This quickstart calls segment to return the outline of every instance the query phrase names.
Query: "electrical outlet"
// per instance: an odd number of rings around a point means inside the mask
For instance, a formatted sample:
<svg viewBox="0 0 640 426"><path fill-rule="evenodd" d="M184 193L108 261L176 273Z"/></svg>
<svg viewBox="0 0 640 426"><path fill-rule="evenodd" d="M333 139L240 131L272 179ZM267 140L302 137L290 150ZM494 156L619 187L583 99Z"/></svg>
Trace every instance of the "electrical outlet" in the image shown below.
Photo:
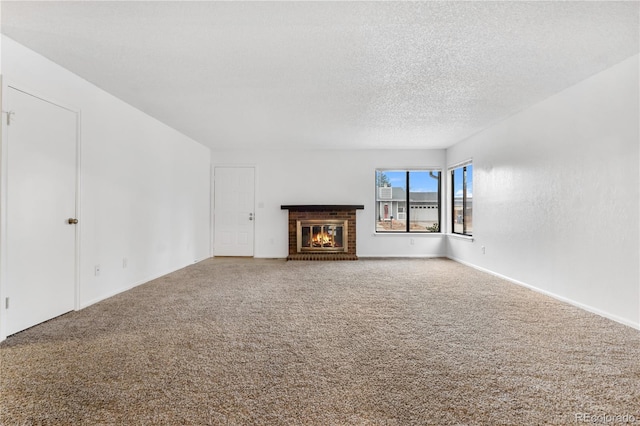
<svg viewBox="0 0 640 426"><path fill-rule="evenodd" d="M100 274L100 265L95 265L94 270L94 272L95 276L99 276Z"/></svg>
<svg viewBox="0 0 640 426"><path fill-rule="evenodd" d="M412 237L410 240L410 245L414 245L415 243L415 241Z"/></svg>
<svg viewBox="0 0 640 426"><path fill-rule="evenodd" d="M128 265L128 261L126 257L124 258L123 259L122 264L123 270L125 267L126 269Z"/></svg>
<svg viewBox="0 0 640 426"><path fill-rule="evenodd" d="M482 253L483 254L487 253L486 252L486 250L485 246L483 246L481 247Z"/></svg>

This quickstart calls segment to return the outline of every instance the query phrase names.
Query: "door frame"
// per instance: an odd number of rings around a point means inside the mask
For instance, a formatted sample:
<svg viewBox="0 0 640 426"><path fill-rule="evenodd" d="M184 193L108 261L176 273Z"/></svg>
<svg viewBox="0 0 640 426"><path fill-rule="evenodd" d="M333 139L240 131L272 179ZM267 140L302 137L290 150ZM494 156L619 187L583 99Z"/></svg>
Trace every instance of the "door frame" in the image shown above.
<svg viewBox="0 0 640 426"><path fill-rule="evenodd" d="M76 179L75 198L75 204L76 218L80 219L75 227L74 280L74 310L80 310L80 265L82 218L80 197L81 191L81 110L64 102L60 102L51 97L13 80L0 75L0 109L2 113L0 117L0 238L0 342L7 338L7 322L8 316L6 304L7 290L7 254L8 242L6 238L8 228L7 217L8 166L9 162L8 153L8 135L6 103L6 96L10 88L57 106L75 114L76 120L75 138L76 142L76 166L75 175Z"/></svg>
<svg viewBox="0 0 640 426"><path fill-rule="evenodd" d="M254 232L253 244L252 251L253 253L251 257L255 259L255 254L256 240L255 236L256 228L256 195L258 191L258 168L256 164L252 164L242 163L238 164L222 163L211 163L211 193L210 197L211 207L211 224L210 257L215 257L215 168L253 168L254 172L253 192L254 192L253 202L254 220L253 228Z"/></svg>

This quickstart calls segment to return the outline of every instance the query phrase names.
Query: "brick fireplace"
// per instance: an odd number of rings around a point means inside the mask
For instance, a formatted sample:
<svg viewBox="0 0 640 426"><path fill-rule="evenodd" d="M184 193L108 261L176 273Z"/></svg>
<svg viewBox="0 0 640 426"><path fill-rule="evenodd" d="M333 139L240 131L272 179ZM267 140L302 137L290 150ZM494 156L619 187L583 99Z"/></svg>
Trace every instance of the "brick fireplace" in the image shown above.
<svg viewBox="0 0 640 426"><path fill-rule="evenodd" d="M281 209L289 211L288 215L289 251L288 260L357 260L356 249L356 210L363 209L364 205L282 205Z"/></svg>

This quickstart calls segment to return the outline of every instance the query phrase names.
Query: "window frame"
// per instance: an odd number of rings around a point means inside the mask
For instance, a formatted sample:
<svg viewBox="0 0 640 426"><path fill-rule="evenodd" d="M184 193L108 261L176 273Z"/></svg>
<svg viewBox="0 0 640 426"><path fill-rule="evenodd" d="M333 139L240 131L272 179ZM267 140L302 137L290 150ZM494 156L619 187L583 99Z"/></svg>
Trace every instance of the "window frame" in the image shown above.
<svg viewBox="0 0 640 426"><path fill-rule="evenodd" d="M375 227L374 231L376 235L404 234L419 235L443 234L442 208L443 194L443 169L438 167L421 168L375 168L375 194L374 201L376 205L374 212L376 216L374 222ZM410 176L412 172L438 173L437 186L437 195L436 199L437 207L437 231L426 230L411 230L412 217L411 219L412 204L410 200L411 193L410 186ZM403 209L403 213L405 217L405 230L378 230L378 225L381 212L379 203L383 201L379 196L379 189L383 187L378 186L378 174L386 172L405 172L405 199L397 203L404 203ZM393 195L389 202L393 207ZM432 207L425 207L425 209L432 209Z"/></svg>
<svg viewBox="0 0 640 426"><path fill-rule="evenodd" d="M450 191L451 199L450 207L451 213L450 219L451 225L451 233L456 235L468 237L473 237L473 228L467 233L466 213L468 206L468 189L469 183L467 177L467 167L471 167L471 187L473 187L473 163L471 159L466 161L449 167L451 193ZM456 213L455 204L456 202L455 171L462 169L463 180L462 213L462 222L463 228L462 232L456 232L455 228L456 220ZM471 217L473 217L473 208L471 211ZM474 223L472 219L470 223Z"/></svg>

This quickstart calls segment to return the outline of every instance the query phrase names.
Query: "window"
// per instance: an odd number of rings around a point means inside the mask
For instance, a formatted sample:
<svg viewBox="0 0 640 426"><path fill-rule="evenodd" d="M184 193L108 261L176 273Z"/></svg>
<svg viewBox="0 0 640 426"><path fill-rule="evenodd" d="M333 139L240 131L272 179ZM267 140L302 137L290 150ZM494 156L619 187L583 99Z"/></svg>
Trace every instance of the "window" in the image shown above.
<svg viewBox="0 0 640 426"><path fill-rule="evenodd" d="M471 236L473 235L473 222L472 218L473 206L473 167L471 163L467 163L458 167L451 169L452 209L452 233L461 234Z"/></svg>
<svg viewBox="0 0 640 426"><path fill-rule="evenodd" d="M440 202L441 170L376 170L376 232L382 233L389 232L440 232Z"/></svg>

